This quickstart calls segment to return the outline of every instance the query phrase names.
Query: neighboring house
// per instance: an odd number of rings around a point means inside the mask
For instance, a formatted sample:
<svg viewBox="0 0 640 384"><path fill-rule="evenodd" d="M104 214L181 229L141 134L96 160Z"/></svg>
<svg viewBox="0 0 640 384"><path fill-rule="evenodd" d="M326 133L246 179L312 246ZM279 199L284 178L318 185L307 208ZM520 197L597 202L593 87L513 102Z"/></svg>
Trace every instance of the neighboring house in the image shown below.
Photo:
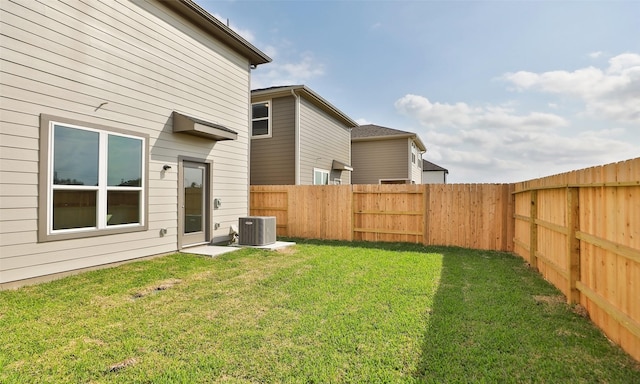
<svg viewBox="0 0 640 384"><path fill-rule="evenodd" d="M422 178L422 184L446 184L447 174L448 176L448 170L426 160L422 160L422 171L423 169Z"/></svg>
<svg viewBox="0 0 640 384"><path fill-rule="evenodd" d="M352 164L353 168L352 179L352 184L422 184L422 154L427 150L418 135L414 133L375 125L362 125L351 130L352 154Z"/></svg>
<svg viewBox="0 0 640 384"><path fill-rule="evenodd" d="M81 1L60 2L20 0L0 2L1 45L0 202L0 287L4 288L42 279L50 279L79 270L147 256L168 253L191 245L228 240L230 227L248 213L250 69L271 59L190 0L162 1Z"/></svg>
<svg viewBox="0 0 640 384"><path fill-rule="evenodd" d="M252 185L300 185L323 184L351 184L351 159L350 128L357 126L356 122L304 85L292 85L252 90L252 101L251 172L250 181Z"/></svg>

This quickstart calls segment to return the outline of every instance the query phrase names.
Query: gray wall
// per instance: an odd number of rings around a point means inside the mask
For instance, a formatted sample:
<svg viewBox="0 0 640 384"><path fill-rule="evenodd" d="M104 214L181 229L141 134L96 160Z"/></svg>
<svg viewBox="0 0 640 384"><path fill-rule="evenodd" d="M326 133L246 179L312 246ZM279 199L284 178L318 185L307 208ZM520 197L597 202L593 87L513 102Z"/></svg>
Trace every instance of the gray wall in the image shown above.
<svg viewBox="0 0 640 384"><path fill-rule="evenodd" d="M293 96L276 98L271 100L272 126L272 138L251 139L251 174L250 181L252 185L289 185L295 183L295 104Z"/></svg>
<svg viewBox="0 0 640 384"><path fill-rule="evenodd" d="M392 179L409 178L410 152L410 148L409 139L404 138L399 139L360 141L352 142L352 165L354 169L352 176L352 184L378 184L380 179Z"/></svg>

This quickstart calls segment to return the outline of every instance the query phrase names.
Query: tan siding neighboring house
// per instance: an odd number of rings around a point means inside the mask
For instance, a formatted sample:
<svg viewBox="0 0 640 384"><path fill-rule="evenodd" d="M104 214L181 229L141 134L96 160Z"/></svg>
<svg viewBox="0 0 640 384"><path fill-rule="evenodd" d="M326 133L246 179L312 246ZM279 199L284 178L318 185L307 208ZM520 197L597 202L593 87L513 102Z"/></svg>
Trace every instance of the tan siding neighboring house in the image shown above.
<svg viewBox="0 0 640 384"><path fill-rule="evenodd" d="M183 196L179 190L191 159L201 164L207 178L200 190L208 189L202 241L221 241L228 238L229 227L248 211L250 66L270 62L269 58L189 0L169 2L147 1L40 2L20 0L0 2L1 28L0 167L0 287L19 285L29 280L167 252L189 245L184 225L185 216L178 210ZM77 170L91 151L69 151L66 166L55 148L71 148L74 137L90 137L80 143L100 143L98 167L101 182L96 186L58 180L58 168ZM118 156L123 148L134 148L132 168L139 168L137 180L111 182L111 172L118 176ZM68 200L96 226L78 223L70 209L59 203L65 195L82 197L82 203ZM179 127L176 116L183 116L186 133L173 131ZM224 202L220 209L208 209L214 197Z"/></svg>
<svg viewBox="0 0 640 384"><path fill-rule="evenodd" d="M422 182L422 154L427 150L417 134L413 133L375 125L362 125L351 130L353 172L352 173L352 184L408 183L418 184Z"/></svg>
<svg viewBox="0 0 640 384"><path fill-rule="evenodd" d="M254 116L258 135L251 136L251 184L313 184L318 171L326 176L324 180L330 184L338 183L347 184L351 183L350 166L351 160L350 129L358 124L307 87L302 85L295 85L252 90L252 101L257 109ZM266 129L266 115L268 115L269 129Z"/></svg>
<svg viewBox="0 0 640 384"><path fill-rule="evenodd" d="M408 154L407 139L402 138L385 140L352 142L352 165L354 169L352 179L352 184L379 184L381 179L406 179L408 174L408 165L407 158Z"/></svg>

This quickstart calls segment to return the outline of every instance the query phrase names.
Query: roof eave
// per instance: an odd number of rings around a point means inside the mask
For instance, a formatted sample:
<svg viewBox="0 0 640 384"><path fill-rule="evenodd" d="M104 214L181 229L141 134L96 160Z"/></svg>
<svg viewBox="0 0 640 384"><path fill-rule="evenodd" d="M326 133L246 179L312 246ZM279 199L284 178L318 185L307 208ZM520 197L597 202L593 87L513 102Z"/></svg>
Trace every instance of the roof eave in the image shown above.
<svg viewBox="0 0 640 384"><path fill-rule="evenodd" d="M161 3L175 11L202 29L227 45L237 52L249 59L250 64L255 66L268 63L272 61L272 59L219 20L202 8L192 0L179 0L175 1L161 1Z"/></svg>
<svg viewBox="0 0 640 384"><path fill-rule="evenodd" d="M369 141L388 140L403 139L408 138L412 138L416 135L412 134L396 134L392 135L372 136L356 137L352 137L351 141Z"/></svg>
<svg viewBox="0 0 640 384"><path fill-rule="evenodd" d="M350 128L357 127L359 124L312 90L304 85L291 85L293 86L288 86L271 89L256 90L252 91L252 101L257 101L261 99L277 97L290 96L294 92L299 95L302 95L313 102L314 104L335 117Z"/></svg>

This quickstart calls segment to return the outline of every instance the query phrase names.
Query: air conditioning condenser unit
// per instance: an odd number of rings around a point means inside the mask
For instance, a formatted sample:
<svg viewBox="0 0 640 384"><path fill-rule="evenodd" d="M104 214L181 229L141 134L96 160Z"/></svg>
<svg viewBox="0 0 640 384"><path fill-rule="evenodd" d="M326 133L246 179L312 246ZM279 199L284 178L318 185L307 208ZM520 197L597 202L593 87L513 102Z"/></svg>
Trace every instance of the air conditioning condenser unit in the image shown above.
<svg viewBox="0 0 640 384"><path fill-rule="evenodd" d="M239 236L238 241L239 245L260 246L274 244L276 241L276 218L272 216L250 216L239 218Z"/></svg>

